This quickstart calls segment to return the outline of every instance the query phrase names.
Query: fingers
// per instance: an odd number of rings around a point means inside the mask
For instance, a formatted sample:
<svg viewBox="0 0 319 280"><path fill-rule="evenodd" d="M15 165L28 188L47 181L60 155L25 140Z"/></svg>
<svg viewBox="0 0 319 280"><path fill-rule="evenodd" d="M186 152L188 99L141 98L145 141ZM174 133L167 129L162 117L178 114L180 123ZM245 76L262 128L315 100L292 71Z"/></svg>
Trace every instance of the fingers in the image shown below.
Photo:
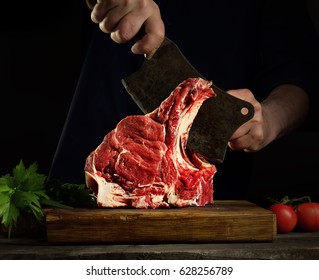
<svg viewBox="0 0 319 280"><path fill-rule="evenodd" d="M234 96L249 102L254 106L254 110L255 112L253 118L248 121L241 126L234 132L229 141L228 145L231 149L236 150L243 150L247 152L251 152L259 150L265 146L264 123L261 104L256 100L253 94L250 90L246 89L240 89L236 90L231 90L227 92Z"/></svg>
<svg viewBox="0 0 319 280"><path fill-rule="evenodd" d="M254 126L250 126L250 130L246 133L240 134L242 135L236 138L232 138L229 142L228 145L231 149L236 150L243 150L246 152L252 152L260 150L261 148L265 146L264 143L264 135L263 131L262 126L258 125L252 125ZM248 124L247 127L249 126Z"/></svg>
<svg viewBox="0 0 319 280"><path fill-rule="evenodd" d="M159 14L156 14L146 20L144 24L145 35L132 46L132 52L136 54L145 54L152 55L152 52L155 52L158 47L160 46L164 39L165 33L165 29L164 24Z"/></svg>
<svg viewBox="0 0 319 280"><path fill-rule="evenodd" d="M91 20L95 23L100 24L106 16L108 12L117 6L117 4L112 1L97 1L97 3L93 8L91 14Z"/></svg>
<svg viewBox="0 0 319 280"><path fill-rule="evenodd" d="M98 24L100 29L104 32L110 34L111 39L117 43L125 43L132 39L138 39L134 36L142 29L146 34L134 44L132 48L132 52L138 54L148 54L158 48L164 38L165 29L163 21L162 21L159 8L155 2L151 0L99 0L97 4L94 7L91 13L91 17L92 21Z"/></svg>

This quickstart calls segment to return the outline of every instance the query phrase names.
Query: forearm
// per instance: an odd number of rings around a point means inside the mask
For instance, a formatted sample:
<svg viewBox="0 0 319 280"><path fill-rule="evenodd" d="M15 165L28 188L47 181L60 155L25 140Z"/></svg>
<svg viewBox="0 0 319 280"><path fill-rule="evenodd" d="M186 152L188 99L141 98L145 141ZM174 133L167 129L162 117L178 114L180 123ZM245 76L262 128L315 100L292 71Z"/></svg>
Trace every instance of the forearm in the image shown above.
<svg viewBox="0 0 319 280"><path fill-rule="evenodd" d="M300 126L306 118L308 113L309 101L307 93L300 87L290 84L284 84L275 88L263 102L258 102L251 91L247 89L231 90L227 92L249 102L254 106L255 112L254 117L235 131L231 137L228 145L235 150L244 150L247 152L252 152L260 150L275 140Z"/></svg>
<svg viewBox="0 0 319 280"><path fill-rule="evenodd" d="M307 93L301 88L297 86L290 84L284 84L286 85L281 85L275 88L263 102L261 102L262 108L262 112L263 118L265 122L265 128L268 133L268 138L267 142L269 143L278 138L290 132L300 126L306 118L308 113L309 107L309 99Z"/></svg>

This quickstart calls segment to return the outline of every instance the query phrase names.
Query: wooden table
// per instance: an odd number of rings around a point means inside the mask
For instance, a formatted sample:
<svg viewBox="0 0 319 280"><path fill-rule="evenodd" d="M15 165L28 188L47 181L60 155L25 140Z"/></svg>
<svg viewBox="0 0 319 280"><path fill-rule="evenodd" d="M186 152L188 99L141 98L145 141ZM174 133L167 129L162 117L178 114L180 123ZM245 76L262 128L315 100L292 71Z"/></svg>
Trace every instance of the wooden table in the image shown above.
<svg viewBox="0 0 319 280"><path fill-rule="evenodd" d="M131 260L156 259L160 260L167 259L212 259L216 260L221 259L240 259L244 260L249 259L276 259L319 260L319 232L311 233L292 232L288 234L279 234L273 242L233 243L186 244L134 245L51 245L44 239L29 239L13 238L9 240L5 236L0 236L0 259L27 259L38 260L47 259L51 260L70 259L99 260L106 259Z"/></svg>

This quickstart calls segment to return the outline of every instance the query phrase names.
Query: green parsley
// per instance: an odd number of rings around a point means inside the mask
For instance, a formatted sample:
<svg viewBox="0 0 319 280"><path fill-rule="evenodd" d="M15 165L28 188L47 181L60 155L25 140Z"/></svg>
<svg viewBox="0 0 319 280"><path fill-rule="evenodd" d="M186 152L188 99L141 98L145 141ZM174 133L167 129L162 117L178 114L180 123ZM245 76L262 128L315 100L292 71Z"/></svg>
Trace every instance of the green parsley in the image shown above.
<svg viewBox="0 0 319 280"><path fill-rule="evenodd" d="M45 216L45 212L42 208L43 205L67 208L72 208L50 199L46 192L45 184L46 176L37 172L38 166L36 162L32 163L27 169L24 165L22 159L17 166L12 170L12 174L3 175L0 179L0 217L2 223L8 231L8 237L10 237L12 227L16 225L18 218L22 212L31 213L39 222L43 222Z"/></svg>
<svg viewBox="0 0 319 280"><path fill-rule="evenodd" d="M47 193L51 198L55 200L60 201L64 204L74 207L79 207L96 208L97 206L96 197L94 193L84 184L64 183L58 180L52 180L46 184Z"/></svg>

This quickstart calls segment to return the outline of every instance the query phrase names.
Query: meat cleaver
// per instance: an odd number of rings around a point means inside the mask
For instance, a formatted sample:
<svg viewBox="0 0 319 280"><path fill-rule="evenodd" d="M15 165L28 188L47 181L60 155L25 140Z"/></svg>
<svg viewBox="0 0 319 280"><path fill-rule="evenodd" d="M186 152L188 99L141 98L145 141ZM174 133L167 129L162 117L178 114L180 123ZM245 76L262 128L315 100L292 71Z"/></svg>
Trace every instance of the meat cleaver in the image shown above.
<svg viewBox="0 0 319 280"><path fill-rule="evenodd" d="M161 45L152 56L146 57L140 69L121 80L122 84L135 102L144 113L149 113L158 107L182 81L188 78L195 78L200 77L205 79L190 63L185 57L174 42L166 37ZM212 87L217 96L206 100L201 107L194 121L190 131L187 146L204 156L209 162L216 163L221 163L224 161L229 139L236 129L253 117L254 113L254 108L251 103L245 101L230 95L213 84Z"/></svg>

